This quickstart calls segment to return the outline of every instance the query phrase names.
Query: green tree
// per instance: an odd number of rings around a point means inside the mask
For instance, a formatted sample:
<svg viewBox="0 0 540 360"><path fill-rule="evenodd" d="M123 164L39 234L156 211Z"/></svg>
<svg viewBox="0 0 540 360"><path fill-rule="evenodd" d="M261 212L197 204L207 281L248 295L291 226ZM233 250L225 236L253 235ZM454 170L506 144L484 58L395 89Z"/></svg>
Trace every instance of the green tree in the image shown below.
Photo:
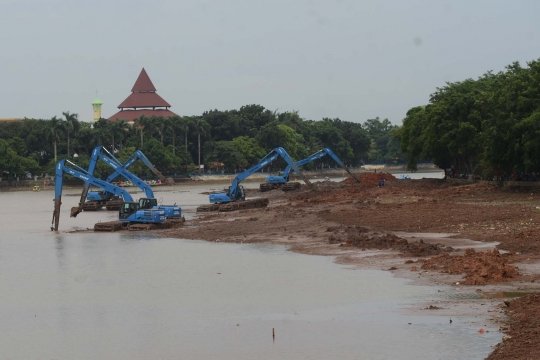
<svg viewBox="0 0 540 360"><path fill-rule="evenodd" d="M35 173L40 169L39 165L34 159L30 157L26 157L18 155L16 151L10 146L9 142L3 139L0 139L0 170L8 173L13 176L17 175L21 175L27 172Z"/></svg>
<svg viewBox="0 0 540 360"><path fill-rule="evenodd" d="M165 169L172 170L180 168L180 159L172 154L172 149L166 147L157 139L153 138L146 140L142 149L143 152L147 157L160 171Z"/></svg>
<svg viewBox="0 0 540 360"><path fill-rule="evenodd" d="M26 145L24 141L24 140L17 136L9 140L9 146L15 151L17 155L22 156L24 156L26 151Z"/></svg>
<svg viewBox="0 0 540 360"><path fill-rule="evenodd" d="M344 139L342 131L334 123L331 119L325 118L321 121L318 121L311 123L311 132L319 141L323 147L329 148L343 161L348 162L355 156L349 142Z"/></svg>
<svg viewBox="0 0 540 360"><path fill-rule="evenodd" d="M102 145L106 147L110 147L113 152L114 150L114 137L112 131L112 122L107 119L101 118L93 124L94 130L94 138L96 145Z"/></svg>
<svg viewBox="0 0 540 360"><path fill-rule="evenodd" d="M276 121L272 121L261 128L257 136L258 143L266 150L269 151L274 148L282 146L293 159L300 159L307 156L307 150L304 144L304 139L301 135L297 133L291 128Z"/></svg>
<svg viewBox="0 0 540 360"><path fill-rule="evenodd" d="M235 146L232 141L220 141L216 142L207 142L205 145L205 163L210 163L215 161L217 164L217 171L219 171L219 163L224 163L226 167L238 168L247 165L247 161L243 155Z"/></svg>
<svg viewBox="0 0 540 360"><path fill-rule="evenodd" d="M245 136L239 136L241 137L234 138L231 142L235 148L242 156L248 164L256 164L261 158L265 156L266 152L259 144L256 139Z"/></svg>

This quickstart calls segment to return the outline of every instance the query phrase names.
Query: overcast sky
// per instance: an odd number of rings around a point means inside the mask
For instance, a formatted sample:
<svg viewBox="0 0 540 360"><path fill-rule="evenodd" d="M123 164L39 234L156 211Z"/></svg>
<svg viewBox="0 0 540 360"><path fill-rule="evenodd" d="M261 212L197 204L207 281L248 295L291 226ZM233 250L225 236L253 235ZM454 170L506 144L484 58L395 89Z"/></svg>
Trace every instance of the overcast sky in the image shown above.
<svg viewBox="0 0 540 360"><path fill-rule="evenodd" d="M141 69L145 67L159 94L172 105L171 110L180 115L195 115L211 109L235 109L247 104L259 104L279 112L297 110L303 118L317 120L328 116L358 122L378 116L399 125L409 108L428 103L430 93L446 82L478 77L488 70L499 71L513 61L526 62L540 57L540 1L485 1L325 0L91 0L0 0L0 118L13 117L49 118L67 111L78 113L81 120L90 121L93 117L91 103L97 93L103 104L103 117L109 117L117 111L116 107L127 97Z"/></svg>

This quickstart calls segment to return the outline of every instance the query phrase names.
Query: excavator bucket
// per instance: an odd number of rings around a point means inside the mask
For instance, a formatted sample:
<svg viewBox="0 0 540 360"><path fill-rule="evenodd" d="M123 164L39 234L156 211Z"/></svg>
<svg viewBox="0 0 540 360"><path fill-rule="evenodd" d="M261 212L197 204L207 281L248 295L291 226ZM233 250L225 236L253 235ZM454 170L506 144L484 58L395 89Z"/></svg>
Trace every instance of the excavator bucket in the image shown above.
<svg viewBox="0 0 540 360"><path fill-rule="evenodd" d="M355 179L357 183L360 183L360 181L359 177L355 174L346 166L344 166L344 170Z"/></svg>
<svg viewBox="0 0 540 360"><path fill-rule="evenodd" d="M70 213L70 217L76 217L80 212L80 208L78 207L72 207Z"/></svg>

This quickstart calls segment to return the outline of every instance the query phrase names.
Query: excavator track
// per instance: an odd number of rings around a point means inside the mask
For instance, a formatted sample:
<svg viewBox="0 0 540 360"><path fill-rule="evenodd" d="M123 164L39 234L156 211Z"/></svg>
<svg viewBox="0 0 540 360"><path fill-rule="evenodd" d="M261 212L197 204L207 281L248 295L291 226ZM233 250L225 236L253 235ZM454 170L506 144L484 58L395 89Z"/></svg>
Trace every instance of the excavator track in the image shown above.
<svg viewBox="0 0 540 360"><path fill-rule="evenodd" d="M84 211L96 211L101 210L103 205L100 202L96 201L87 201L83 204L82 209Z"/></svg>
<svg viewBox="0 0 540 360"><path fill-rule="evenodd" d="M174 227L182 227L185 221L183 217L176 219L168 219L161 223L137 223L131 224L125 221L121 221L99 222L94 225L94 231L103 232L112 232L124 230L135 231L142 231L160 229L168 229Z"/></svg>
<svg viewBox="0 0 540 360"><path fill-rule="evenodd" d="M290 191L299 190L301 186L302 185L298 182L289 182L285 184L281 187L282 191Z"/></svg>
<svg viewBox="0 0 540 360"><path fill-rule="evenodd" d="M128 230L131 231L143 231L152 230L156 228L155 224L132 224L128 226Z"/></svg>
<svg viewBox="0 0 540 360"><path fill-rule="evenodd" d="M180 227L184 225L185 221L185 218L183 216L179 218L172 218L166 219L171 222L172 226L176 227Z"/></svg>
<svg viewBox="0 0 540 360"><path fill-rule="evenodd" d="M280 188L283 185L279 183L261 183L260 186L260 190L261 192L265 192Z"/></svg>
<svg viewBox="0 0 540 360"><path fill-rule="evenodd" d="M220 206L220 204L210 204L208 205L202 205L198 207L197 206L196 212L211 212L218 211Z"/></svg>
<svg viewBox="0 0 540 360"><path fill-rule="evenodd" d="M144 231L158 229L168 229L173 227L173 223L169 220L167 219L165 222L161 223L143 223L131 224L128 226L128 230L131 231Z"/></svg>
<svg viewBox="0 0 540 360"><path fill-rule="evenodd" d="M211 212L215 211L224 212L256 208L263 208L268 206L269 200L265 198L256 199L248 200L219 204L203 205L197 208L197 212Z"/></svg>
<svg viewBox="0 0 540 360"><path fill-rule="evenodd" d="M122 205L123 203L123 199L113 199L115 200L110 200L105 203L106 209L109 211L118 211Z"/></svg>
<svg viewBox="0 0 540 360"><path fill-rule="evenodd" d="M108 222L100 222L95 224L94 227L94 231L111 232L113 232L121 230L126 229L129 224L127 222L119 221L112 221Z"/></svg>

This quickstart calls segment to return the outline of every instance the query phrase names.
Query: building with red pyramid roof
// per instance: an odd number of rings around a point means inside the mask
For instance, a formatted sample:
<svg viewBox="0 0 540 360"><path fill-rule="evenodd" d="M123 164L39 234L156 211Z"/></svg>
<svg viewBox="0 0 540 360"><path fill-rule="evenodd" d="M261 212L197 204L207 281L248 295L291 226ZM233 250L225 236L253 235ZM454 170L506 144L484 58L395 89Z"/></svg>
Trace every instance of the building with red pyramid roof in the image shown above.
<svg viewBox="0 0 540 360"><path fill-rule="evenodd" d="M117 107L121 110L107 119L111 121L124 120L133 123L135 119L140 118L143 114L147 117L156 116L168 117L177 115L168 109L172 106L156 93L156 89L144 68L143 68L136 81L131 91L132 93Z"/></svg>

